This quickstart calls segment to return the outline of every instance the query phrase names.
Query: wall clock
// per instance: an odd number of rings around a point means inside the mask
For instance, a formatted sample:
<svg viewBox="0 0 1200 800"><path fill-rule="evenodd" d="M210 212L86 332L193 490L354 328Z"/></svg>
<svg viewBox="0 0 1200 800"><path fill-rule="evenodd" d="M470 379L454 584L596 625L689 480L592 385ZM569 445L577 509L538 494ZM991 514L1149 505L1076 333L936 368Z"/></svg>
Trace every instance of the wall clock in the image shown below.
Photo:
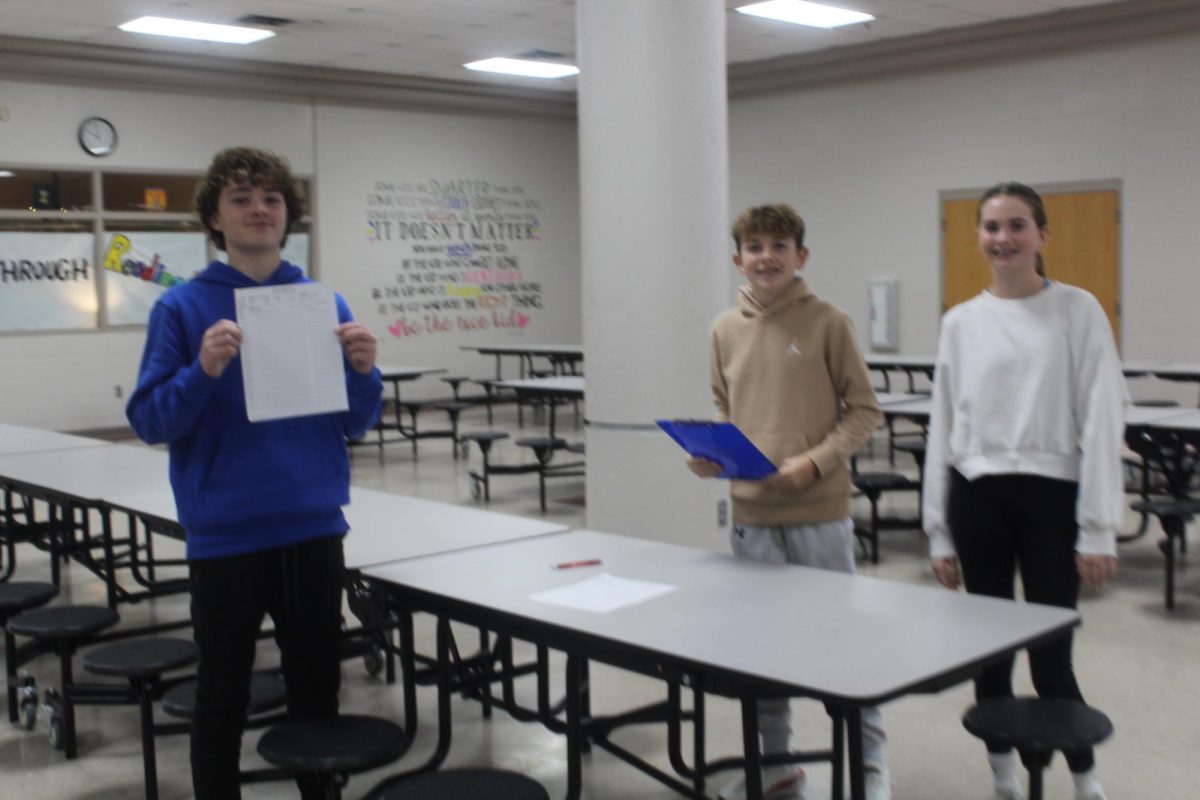
<svg viewBox="0 0 1200 800"><path fill-rule="evenodd" d="M102 117L92 116L80 123L77 134L79 143L86 153L96 157L103 157L111 154L115 149L117 142L117 132L112 123Z"/></svg>

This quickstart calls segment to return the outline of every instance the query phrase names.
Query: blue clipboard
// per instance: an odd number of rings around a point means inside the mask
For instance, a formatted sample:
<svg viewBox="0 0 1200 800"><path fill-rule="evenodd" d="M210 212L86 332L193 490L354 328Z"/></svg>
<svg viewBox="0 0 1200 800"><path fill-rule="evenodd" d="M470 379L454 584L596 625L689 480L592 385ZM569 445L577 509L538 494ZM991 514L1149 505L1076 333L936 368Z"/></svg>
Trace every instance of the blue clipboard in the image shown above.
<svg viewBox="0 0 1200 800"><path fill-rule="evenodd" d="M778 471L777 467L732 423L690 419L667 420L655 420L659 426L692 456L704 458L720 464L724 471L717 477L744 480L761 480Z"/></svg>

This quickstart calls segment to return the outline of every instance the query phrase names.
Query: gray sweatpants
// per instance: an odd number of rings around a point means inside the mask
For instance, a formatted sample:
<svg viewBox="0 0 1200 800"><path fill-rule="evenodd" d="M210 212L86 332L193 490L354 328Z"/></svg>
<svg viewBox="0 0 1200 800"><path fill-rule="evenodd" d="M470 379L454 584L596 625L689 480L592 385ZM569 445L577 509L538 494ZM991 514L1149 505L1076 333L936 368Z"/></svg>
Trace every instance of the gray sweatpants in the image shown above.
<svg viewBox="0 0 1200 800"><path fill-rule="evenodd" d="M766 562L795 564L851 574L855 574L853 522L849 517L838 521L803 525L769 526L735 525L730 536L734 555ZM789 698L764 698L758 702L758 719L764 754L788 752L791 732L791 712ZM877 707L862 707L864 763L868 765L883 765L886 738L881 715Z"/></svg>

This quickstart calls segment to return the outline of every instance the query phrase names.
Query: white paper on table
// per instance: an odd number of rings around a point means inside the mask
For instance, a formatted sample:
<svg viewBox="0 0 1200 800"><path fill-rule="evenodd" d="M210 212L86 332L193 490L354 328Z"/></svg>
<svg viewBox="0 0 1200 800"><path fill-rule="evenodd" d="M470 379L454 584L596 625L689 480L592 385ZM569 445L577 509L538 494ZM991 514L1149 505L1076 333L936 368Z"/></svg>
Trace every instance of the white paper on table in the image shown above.
<svg viewBox="0 0 1200 800"><path fill-rule="evenodd" d="M677 590L675 585L635 580L617 577L605 572L587 579L530 595L530 599L539 602L599 613L605 613L647 601L653 598Z"/></svg>
<svg viewBox="0 0 1200 800"><path fill-rule="evenodd" d="M286 285L235 289L237 322L244 332L240 353L248 420L253 422L343 411L349 408L343 369L343 351L336 334L338 323L337 308L333 288L317 283L301 283Z"/></svg>

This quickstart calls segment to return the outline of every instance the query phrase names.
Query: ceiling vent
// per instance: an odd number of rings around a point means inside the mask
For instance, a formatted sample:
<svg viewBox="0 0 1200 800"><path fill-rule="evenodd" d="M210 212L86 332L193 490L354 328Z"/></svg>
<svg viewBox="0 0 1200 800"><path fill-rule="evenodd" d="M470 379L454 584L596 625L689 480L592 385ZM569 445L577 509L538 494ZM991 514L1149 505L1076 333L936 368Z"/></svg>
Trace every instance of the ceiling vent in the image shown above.
<svg viewBox="0 0 1200 800"><path fill-rule="evenodd" d="M245 25L278 28L284 27L293 24L294 20L285 18L254 14L249 14L239 18L237 22Z"/></svg>
<svg viewBox="0 0 1200 800"><path fill-rule="evenodd" d="M567 57L562 53L537 49L527 51L514 56L516 58L530 60L560 60Z"/></svg>

